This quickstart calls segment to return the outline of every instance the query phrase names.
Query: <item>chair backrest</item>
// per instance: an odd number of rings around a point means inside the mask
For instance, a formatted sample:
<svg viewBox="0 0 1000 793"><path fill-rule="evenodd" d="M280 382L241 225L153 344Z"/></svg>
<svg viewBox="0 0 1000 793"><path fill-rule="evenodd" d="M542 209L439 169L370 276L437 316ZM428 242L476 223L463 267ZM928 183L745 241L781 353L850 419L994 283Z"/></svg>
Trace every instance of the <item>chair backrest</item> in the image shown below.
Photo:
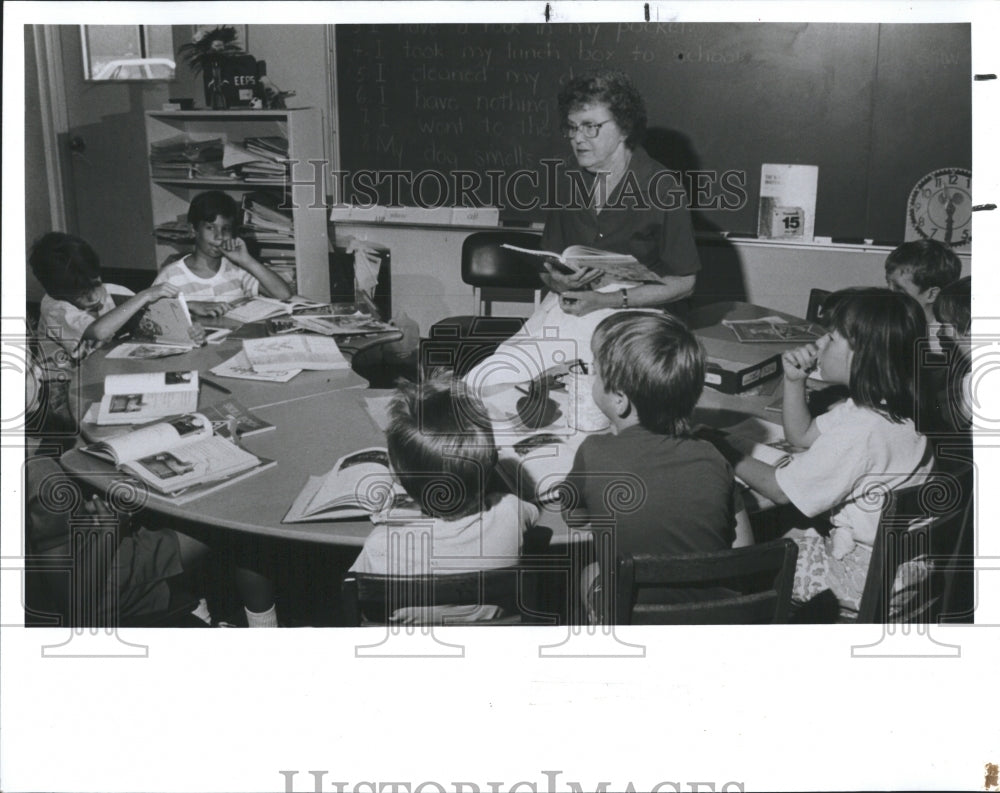
<svg viewBox="0 0 1000 793"><path fill-rule="evenodd" d="M503 243L538 251L541 237L536 233L517 231L484 231L470 234L463 243L461 271L463 281L474 287L476 314L488 313L488 299L484 298L483 290L533 290L536 307L540 301L541 291L545 287L539 275L540 260L502 247Z"/></svg>
<svg viewBox="0 0 1000 793"><path fill-rule="evenodd" d="M615 582L615 616L617 624L746 624L783 623L788 619L797 553L797 545L791 539L779 539L748 547L714 552L670 556L647 554L621 554L617 560Z"/></svg>
<svg viewBox="0 0 1000 793"><path fill-rule="evenodd" d="M418 623L431 622L441 624L466 622L462 610L447 607L498 607L486 617L478 615L471 624L499 624L546 621L545 616L535 610L537 581L534 573L518 566L465 573L412 576L399 576L350 572L344 578L341 592L345 623L349 625L386 624L399 609L410 611L407 621Z"/></svg>
<svg viewBox="0 0 1000 793"><path fill-rule="evenodd" d="M810 292L805 319L811 322L816 322L821 320L823 303L832 292L831 291L818 288L813 288Z"/></svg>
<svg viewBox="0 0 1000 793"><path fill-rule="evenodd" d="M972 467L968 467L958 472L937 472L923 482L891 493L882 511L868 572L858 610L857 622L870 623L902 622L921 623L937 622L938 615L946 613L953 616L972 607L973 518L974 512ZM926 565L927 575L909 582L901 580L902 590L894 594L897 572L903 564L920 559Z"/></svg>

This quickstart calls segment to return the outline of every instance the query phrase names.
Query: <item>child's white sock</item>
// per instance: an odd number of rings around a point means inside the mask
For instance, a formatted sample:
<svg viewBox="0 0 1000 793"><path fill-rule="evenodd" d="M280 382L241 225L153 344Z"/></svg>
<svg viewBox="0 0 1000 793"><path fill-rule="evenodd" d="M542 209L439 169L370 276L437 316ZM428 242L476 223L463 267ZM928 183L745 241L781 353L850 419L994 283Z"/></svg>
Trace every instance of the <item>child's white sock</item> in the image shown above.
<svg viewBox="0 0 1000 793"><path fill-rule="evenodd" d="M273 604L267 611L258 613L245 608L248 623L248 627L253 628L277 628L278 624L276 610L276 608Z"/></svg>
<svg viewBox="0 0 1000 793"><path fill-rule="evenodd" d="M213 624L206 598L201 598L196 608L192 610L191 614L209 625Z"/></svg>

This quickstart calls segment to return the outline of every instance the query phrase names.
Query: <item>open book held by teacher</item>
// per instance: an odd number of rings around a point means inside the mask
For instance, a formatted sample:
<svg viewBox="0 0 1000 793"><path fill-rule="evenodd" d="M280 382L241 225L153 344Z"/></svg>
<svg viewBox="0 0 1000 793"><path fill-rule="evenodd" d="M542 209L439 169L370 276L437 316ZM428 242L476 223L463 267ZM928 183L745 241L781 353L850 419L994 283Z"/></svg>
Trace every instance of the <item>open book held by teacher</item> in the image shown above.
<svg viewBox="0 0 1000 793"><path fill-rule="evenodd" d="M636 282L660 281L661 277L630 255L611 252L580 245L570 246L560 253L527 249L504 243L502 247L524 254L539 258L539 268L543 260L554 261L556 268L568 274L575 274L587 267L603 271L614 280Z"/></svg>
<svg viewBox="0 0 1000 793"><path fill-rule="evenodd" d="M165 496L175 503L183 503L274 465L273 461L262 459L214 433L212 421L201 413L191 413L129 432L82 448L83 452L112 463L120 470L147 484L156 493Z"/></svg>

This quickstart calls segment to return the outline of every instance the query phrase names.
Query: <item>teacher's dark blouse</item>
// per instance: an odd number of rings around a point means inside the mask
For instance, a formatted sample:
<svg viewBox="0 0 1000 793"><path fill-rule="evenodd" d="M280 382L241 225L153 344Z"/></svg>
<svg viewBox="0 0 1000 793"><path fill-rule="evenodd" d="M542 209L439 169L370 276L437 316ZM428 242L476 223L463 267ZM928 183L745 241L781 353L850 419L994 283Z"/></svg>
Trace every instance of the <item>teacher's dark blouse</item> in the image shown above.
<svg viewBox="0 0 1000 793"><path fill-rule="evenodd" d="M659 275L680 276L695 274L700 268L686 196L677 180L671 175L662 175L667 169L651 158L642 147L635 147L629 165L629 172L615 188L607 205L599 214L591 207L572 207L550 210L547 216L541 246L543 250L561 252L570 245L585 245L614 252L631 254ZM584 184L590 187L594 179L593 173L581 172ZM655 190L660 206L650 199L650 189Z"/></svg>

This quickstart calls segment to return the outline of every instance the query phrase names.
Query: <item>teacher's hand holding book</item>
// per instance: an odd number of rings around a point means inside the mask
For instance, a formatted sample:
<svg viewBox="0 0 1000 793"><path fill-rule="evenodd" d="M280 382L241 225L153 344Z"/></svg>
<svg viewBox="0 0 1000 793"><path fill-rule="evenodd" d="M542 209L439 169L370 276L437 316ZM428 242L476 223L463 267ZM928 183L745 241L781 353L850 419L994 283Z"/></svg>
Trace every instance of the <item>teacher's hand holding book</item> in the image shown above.
<svg viewBox="0 0 1000 793"><path fill-rule="evenodd" d="M565 313L578 316L584 315L601 308L606 308L612 305L609 301L609 294L597 292L590 290L582 291L568 291L560 294L560 306ZM616 305L619 299L616 292L614 295L614 305Z"/></svg>
<svg viewBox="0 0 1000 793"><path fill-rule="evenodd" d="M552 291L562 293L587 288L604 275L603 271L598 269L584 266L574 273L568 273L546 260L543 264L546 271L545 279Z"/></svg>

